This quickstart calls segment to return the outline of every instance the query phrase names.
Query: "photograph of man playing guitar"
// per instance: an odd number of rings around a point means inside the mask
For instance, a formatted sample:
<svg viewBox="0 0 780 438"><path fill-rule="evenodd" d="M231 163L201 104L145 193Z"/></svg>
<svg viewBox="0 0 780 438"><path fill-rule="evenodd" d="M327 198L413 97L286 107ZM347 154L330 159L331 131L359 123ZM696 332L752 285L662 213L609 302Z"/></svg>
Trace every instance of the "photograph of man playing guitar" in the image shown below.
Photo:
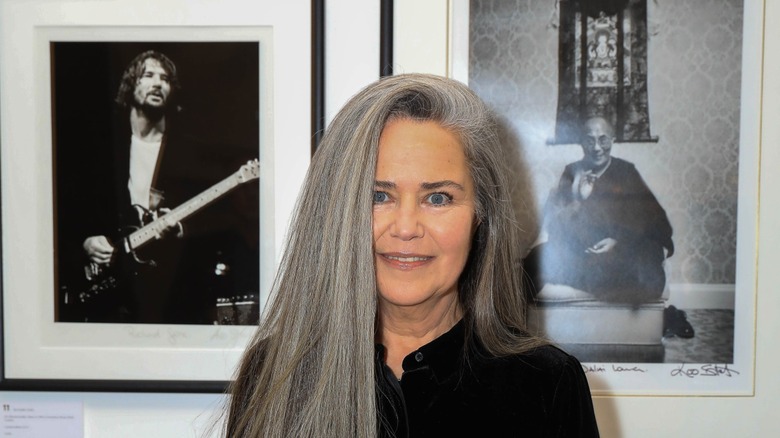
<svg viewBox="0 0 780 438"><path fill-rule="evenodd" d="M106 60L112 64L119 55L143 45L114 43L57 43L54 48L55 82L56 229L57 237L58 320L72 322L158 323L212 324L217 322L215 304L218 299L256 295L259 286L258 223L257 151L258 69L255 43L254 69L237 73L235 60L217 58L231 47L238 53L252 53L252 45L215 47L205 43L158 43L155 48L139 51L122 72L114 101L116 108L109 116L98 114L93 103L108 80L84 91L88 81L79 77L79 59ZM225 78L224 82L200 85L201 92L184 98L184 82L174 61L159 48L178 54L198 74L190 73L190 78ZM93 116L92 124L108 119L108 131L103 126L78 132L73 127ZM246 86L254 81L240 101L227 101L238 93L215 89ZM230 134L213 122L245 125ZM72 140L81 141L82 153L72 147ZM224 111L242 112L233 119ZM207 96L219 97L206 103ZM213 123L199 123L207 118Z"/></svg>

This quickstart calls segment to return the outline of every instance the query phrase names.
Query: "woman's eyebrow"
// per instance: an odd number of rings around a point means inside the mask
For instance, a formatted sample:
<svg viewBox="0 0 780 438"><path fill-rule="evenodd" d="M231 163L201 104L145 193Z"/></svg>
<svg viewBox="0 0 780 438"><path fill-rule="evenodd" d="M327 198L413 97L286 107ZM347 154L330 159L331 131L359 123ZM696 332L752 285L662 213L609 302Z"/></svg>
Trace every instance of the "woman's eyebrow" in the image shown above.
<svg viewBox="0 0 780 438"><path fill-rule="evenodd" d="M442 180L444 181L428 182L424 182L419 185L424 190L433 190L447 187L449 188L453 188L458 190L465 191L465 189L462 185L450 180Z"/></svg>
<svg viewBox="0 0 780 438"><path fill-rule="evenodd" d="M433 190L447 187L456 189L458 190L465 191L465 189L462 185L451 180L441 180L443 181L428 182L424 182L420 183L420 188L423 190ZM377 180L374 184L376 188L383 189L392 189L396 188L396 183L389 181Z"/></svg>

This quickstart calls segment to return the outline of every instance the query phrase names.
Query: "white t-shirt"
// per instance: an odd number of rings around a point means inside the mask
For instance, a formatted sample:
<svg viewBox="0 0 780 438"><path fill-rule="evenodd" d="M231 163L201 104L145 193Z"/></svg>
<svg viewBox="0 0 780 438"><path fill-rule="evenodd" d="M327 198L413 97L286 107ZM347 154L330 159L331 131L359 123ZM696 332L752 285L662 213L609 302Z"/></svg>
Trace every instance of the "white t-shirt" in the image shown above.
<svg viewBox="0 0 780 438"><path fill-rule="evenodd" d="M139 205L148 209L150 204L150 191L156 165L162 142L147 142L131 134L131 141L129 173L128 188L132 205Z"/></svg>

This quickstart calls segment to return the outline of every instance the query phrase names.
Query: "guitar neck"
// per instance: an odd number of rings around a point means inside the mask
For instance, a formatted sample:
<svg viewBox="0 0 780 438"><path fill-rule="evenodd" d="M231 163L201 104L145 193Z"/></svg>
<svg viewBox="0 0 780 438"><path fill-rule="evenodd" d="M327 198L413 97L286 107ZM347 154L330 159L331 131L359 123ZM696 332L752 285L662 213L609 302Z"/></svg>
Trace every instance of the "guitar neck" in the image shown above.
<svg viewBox="0 0 780 438"><path fill-rule="evenodd" d="M158 238L168 229L172 226L190 216L221 197L236 187L243 182L238 171L232 175L216 184L185 202L170 212L162 216L132 233L126 237L127 252L130 252L139 248L150 241Z"/></svg>

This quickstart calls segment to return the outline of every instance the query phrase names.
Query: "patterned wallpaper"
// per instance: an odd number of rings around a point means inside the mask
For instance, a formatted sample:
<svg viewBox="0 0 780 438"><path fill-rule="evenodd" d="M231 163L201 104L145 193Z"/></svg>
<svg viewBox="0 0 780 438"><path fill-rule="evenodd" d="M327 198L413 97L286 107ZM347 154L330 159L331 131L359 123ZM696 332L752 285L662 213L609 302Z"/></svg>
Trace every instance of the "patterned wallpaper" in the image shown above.
<svg viewBox="0 0 780 438"><path fill-rule="evenodd" d="M648 0L648 76L651 134L659 138L658 143L637 143L615 144L612 154L634 163L666 211L674 229L675 254L669 261L670 283L730 284L735 282L737 198L742 27L742 0ZM579 145L548 146L547 141L554 135L557 93L558 18L555 0L472 0L470 8L470 37L469 85L504 117L511 138L517 142L522 169L531 169L526 174L518 173L515 198L524 202L519 210L525 243L530 246L538 234L538 212L567 163L580 159L582 154Z"/></svg>

